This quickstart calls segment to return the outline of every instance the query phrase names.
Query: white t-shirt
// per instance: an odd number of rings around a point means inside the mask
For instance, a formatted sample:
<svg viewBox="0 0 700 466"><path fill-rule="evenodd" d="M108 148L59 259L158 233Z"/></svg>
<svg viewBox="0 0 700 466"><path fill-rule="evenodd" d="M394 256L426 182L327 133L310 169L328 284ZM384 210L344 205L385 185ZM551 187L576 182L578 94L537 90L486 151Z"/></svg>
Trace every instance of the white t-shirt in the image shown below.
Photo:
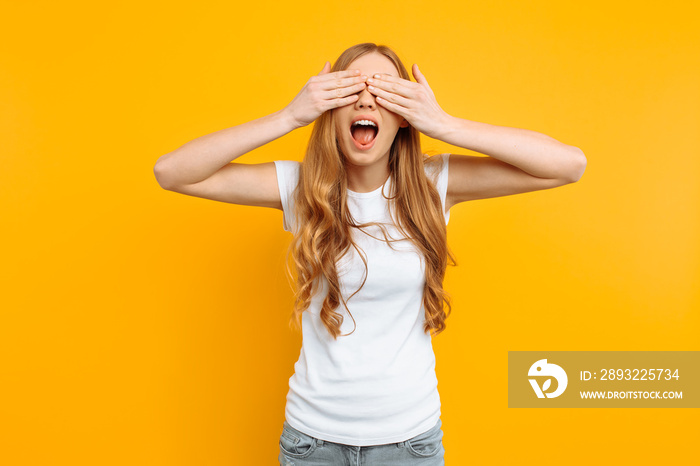
<svg viewBox="0 0 700 466"><path fill-rule="evenodd" d="M387 245L379 228L374 226L363 229L378 239L373 238L352 227L353 238L364 253L368 263L367 280L361 290L351 298L346 299L360 287L365 273L364 263L353 247L337 264L340 286L352 317L342 304L335 310L345 317L341 326L341 336L334 340L319 317L320 310L328 289L325 277L321 281L322 287L312 298L310 306L302 315L302 345L294 375L290 378L285 413L287 422L295 429L322 440L356 446L378 445L403 441L427 431L437 423L441 413L431 336L423 331L425 313L422 302L425 274L424 260L409 240L392 242L395 251ZM376 221L386 224L390 238L401 238L391 219L388 201L381 195L392 196L390 176L385 185L370 193L358 193L348 190L348 208L357 223ZM293 192L299 180L299 161L275 161L284 214L283 226L286 231L294 231ZM426 173L439 192L444 212L447 187L449 154L440 154L434 167L426 164ZM449 210L445 215L445 222L449 222Z"/></svg>

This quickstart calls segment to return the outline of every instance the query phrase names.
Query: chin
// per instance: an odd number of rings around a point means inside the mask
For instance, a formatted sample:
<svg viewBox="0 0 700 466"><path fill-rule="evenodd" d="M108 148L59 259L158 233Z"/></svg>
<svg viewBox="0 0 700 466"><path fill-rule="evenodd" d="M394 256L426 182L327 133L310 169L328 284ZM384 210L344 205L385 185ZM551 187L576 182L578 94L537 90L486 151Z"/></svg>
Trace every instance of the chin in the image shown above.
<svg viewBox="0 0 700 466"><path fill-rule="evenodd" d="M355 148L353 143L345 144L344 151L345 160L349 163L359 166L369 166L376 163L389 154L389 149L382 150L380 146L375 146L368 150L359 150Z"/></svg>
<svg viewBox="0 0 700 466"><path fill-rule="evenodd" d="M379 160L375 156L374 158L364 157L359 158L357 157L348 157L346 156L345 160L348 164L356 166L370 166L374 164Z"/></svg>

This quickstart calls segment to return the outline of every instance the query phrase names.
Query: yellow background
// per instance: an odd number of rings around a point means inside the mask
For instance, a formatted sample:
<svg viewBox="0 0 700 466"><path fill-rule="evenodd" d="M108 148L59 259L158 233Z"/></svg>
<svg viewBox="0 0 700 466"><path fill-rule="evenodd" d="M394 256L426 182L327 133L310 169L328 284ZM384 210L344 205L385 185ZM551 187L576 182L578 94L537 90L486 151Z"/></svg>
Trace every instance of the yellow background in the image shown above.
<svg viewBox="0 0 700 466"><path fill-rule="evenodd" d="M5 2L0 29L0 183L2 234L0 357L0 463L10 465L195 465L276 464L288 382L302 339L286 326L293 296L284 274L284 253L291 236L282 230L282 212L203 200L161 190L151 171L158 157L199 136L269 114L287 105L308 79L351 44L368 41L389 44L410 65L418 63L445 111L460 118L535 130L584 149L589 167L580 182L557 189L461 204L453 208L447 234L460 266L449 269L445 284L455 306L446 331L435 339L447 464L542 464L557 456L566 464L687 464L696 457L698 410L644 409L517 410L507 408L507 350L697 350L700 327L700 182L700 28L692 2L664 2L652 8L638 2L401 1L377 2L47 2ZM246 163L301 158L312 127L302 128L239 159ZM470 152L425 138L425 151Z"/></svg>

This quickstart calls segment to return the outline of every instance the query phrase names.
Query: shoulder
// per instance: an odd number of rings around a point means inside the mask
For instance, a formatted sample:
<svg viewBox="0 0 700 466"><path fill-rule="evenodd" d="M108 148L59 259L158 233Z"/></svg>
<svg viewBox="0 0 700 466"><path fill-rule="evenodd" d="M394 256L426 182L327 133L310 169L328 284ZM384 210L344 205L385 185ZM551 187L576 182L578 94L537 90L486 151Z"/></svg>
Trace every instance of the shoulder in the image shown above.
<svg viewBox="0 0 700 466"><path fill-rule="evenodd" d="M427 156L424 160L424 166L426 175L436 188L443 206L443 211L445 215L446 225L449 221L449 206L447 200L448 183L449 175L449 153L436 154L438 155Z"/></svg>
<svg viewBox="0 0 700 466"><path fill-rule="evenodd" d="M449 163L449 153L441 153L443 154L429 155L425 154L424 162L424 166L427 174L436 174L446 167L444 166Z"/></svg>
<svg viewBox="0 0 700 466"><path fill-rule="evenodd" d="M443 153L430 156L426 155L424 161L424 168L426 175L438 188L443 184L444 184L446 188L449 166L449 153Z"/></svg>
<svg viewBox="0 0 700 466"><path fill-rule="evenodd" d="M283 213L283 227L285 231L292 232L295 224L294 209L294 192L298 184L301 164L300 162L288 160L278 160L274 162L276 169L279 192Z"/></svg>
<svg viewBox="0 0 700 466"><path fill-rule="evenodd" d="M301 164L300 162L291 160L275 160L274 163L279 176L281 173L282 175L297 174L298 175Z"/></svg>
<svg viewBox="0 0 700 466"><path fill-rule="evenodd" d="M278 160L274 161L278 184L281 191L283 190L288 192L294 189L298 185L301 163L297 161L287 160Z"/></svg>

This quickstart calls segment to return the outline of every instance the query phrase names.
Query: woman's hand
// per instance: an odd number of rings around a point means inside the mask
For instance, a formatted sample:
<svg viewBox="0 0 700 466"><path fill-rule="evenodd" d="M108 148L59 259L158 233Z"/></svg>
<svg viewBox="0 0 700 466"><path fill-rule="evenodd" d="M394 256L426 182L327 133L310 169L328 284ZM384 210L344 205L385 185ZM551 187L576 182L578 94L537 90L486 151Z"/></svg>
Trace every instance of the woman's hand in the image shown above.
<svg viewBox="0 0 700 466"><path fill-rule="evenodd" d="M293 123L297 128L305 126L313 122L326 111L354 103L359 97L359 92L363 91L366 87L365 81L366 77L360 75L359 70L347 70L330 73L331 66L327 61L321 72L316 76L311 77L300 92L284 110L288 113Z"/></svg>
<svg viewBox="0 0 700 466"><path fill-rule="evenodd" d="M376 75L368 80L369 92L376 96L377 103L381 105L388 110L405 118L411 126L428 136L439 139L440 130L445 126L447 121L450 117L438 104L432 90L415 63L412 68L413 75L416 79L416 83L401 78L387 75Z"/></svg>

